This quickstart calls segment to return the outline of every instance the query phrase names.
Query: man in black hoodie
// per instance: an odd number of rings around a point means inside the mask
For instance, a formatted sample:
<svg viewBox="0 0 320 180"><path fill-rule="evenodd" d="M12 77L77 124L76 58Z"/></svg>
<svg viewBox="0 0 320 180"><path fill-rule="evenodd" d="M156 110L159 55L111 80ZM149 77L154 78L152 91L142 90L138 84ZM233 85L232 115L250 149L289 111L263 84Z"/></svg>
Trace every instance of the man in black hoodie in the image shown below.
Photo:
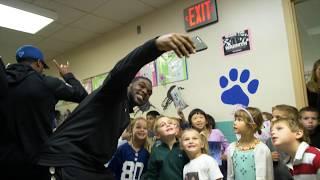
<svg viewBox="0 0 320 180"><path fill-rule="evenodd" d="M142 77L135 78L136 73L146 64L154 60L166 51L174 50L179 57L186 56L195 52L194 45L189 37L185 35L172 33L151 40L138 47L117 63L106 78L102 86L96 90L80 103L79 105L66 120L49 139L41 151L38 164L47 167L48 178L60 180L99 180L114 179L109 176L104 164L109 161L116 149L119 137L129 122L129 114L135 106L140 106L147 103L152 93L152 85L150 80Z"/></svg>
<svg viewBox="0 0 320 180"><path fill-rule="evenodd" d="M5 70L8 88L7 95L4 99L0 101L1 112L4 112L6 117L1 120L1 125L4 129L0 138L0 166L1 168L0 179L19 179L31 177L37 172L34 168L35 159L40 148L52 133L54 118L54 114L55 106L59 100L71 101L80 103L87 95L87 93L78 80L68 70L68 65L59 65L58 69L65 82L57 78L43 75L42 72L44 68L48 68L44 60L42 52L36 47L29 45L24 45L17 50L16 55L16 59L18 63L9 65Z"/></svg>
<svg viewBox="0 0 320 180"><path fill-rule="evenodd" d="M8 91L8 85L5 72L5 66L3 62L1 56L0 58L0 102L4 101L6 99ZM0 103L0 138L3 137L4 137L4 135L3 133L6 129L5 121L2 120L6 119L6 113L4 108L2 108L6 105L2 103ZM1 145L0 147L1 149Z"/></svg>
<svg viewBox="0 0 320 180"><path fill-rule="evenodd" d="M5 73L5 66L2 60L1 55L0 58L0 88L1 86L0 91L0 98L5 97L6 97L7 93L6 95L8 88L8 86Z"/></svg>

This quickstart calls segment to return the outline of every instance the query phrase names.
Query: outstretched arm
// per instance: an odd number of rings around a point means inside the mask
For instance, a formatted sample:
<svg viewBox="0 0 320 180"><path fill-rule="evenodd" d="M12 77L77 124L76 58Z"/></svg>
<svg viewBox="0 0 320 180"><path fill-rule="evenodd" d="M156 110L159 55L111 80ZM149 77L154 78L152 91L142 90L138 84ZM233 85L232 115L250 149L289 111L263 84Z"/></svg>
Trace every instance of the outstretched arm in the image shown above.
<svg viewBox="0 0 320 180"><path fill-rule="evenodd" d="M54 63L59 72L59 73L63 78L65 82L62 81L57 78L49 77L46 78L48 86L50 87L58 100L63 100L68 101L80 103L88 94L85 89L80 82L80 81L76 79L69 69L69 63L68 61L66 65L64 64L60 64L55 60L53 60Z"/></svg>
<svg viewBox="0 0 320 180"><path fill-rule="evenodd" d="M131 52L125 57L116 64L109 74L104 83L102 88L104 92L119 92L127 87L135 76L138 71L146 64L154 60L158 57L163 53L172 50L176 52L179 57L184 56L188 56L193 53L195 53L195 48L189 36L182 34L174 33L170 33L151 40L138 47ZM108 84L105 83L108 81Z"/></svg>

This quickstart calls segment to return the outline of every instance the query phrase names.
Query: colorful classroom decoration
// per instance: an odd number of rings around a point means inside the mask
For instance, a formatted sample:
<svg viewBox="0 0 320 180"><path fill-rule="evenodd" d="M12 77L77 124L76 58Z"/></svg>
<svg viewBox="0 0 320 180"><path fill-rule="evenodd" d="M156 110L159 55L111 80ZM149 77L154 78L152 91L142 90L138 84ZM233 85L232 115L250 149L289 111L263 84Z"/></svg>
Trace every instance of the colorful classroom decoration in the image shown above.
<svg viewBox="0 0 320 180"><path fill-rule="evenodd" d="M151 80L152 84L152 86L157 86L157 75L156 71L155 62L153 61L147 64L142 68L140 70L137 74L136 76L142 76L147 78Z"/></svg>
<svg viewBox="0 0 320 180"><path fill-rule="evenodd" d="M92 90L94 90L100 87L105 79L107 75L107 73L104 73L93 77L92 80Z"/></svg>
<svg viewBox="0 0 320 180"><path fill-rule="evenodd" d="M156 61L157 73L158 84L162 84L163 85L174 82L188 79L187 70L186 58L184 57L180 58L172 51L171 51L161 55Z"/></svg>

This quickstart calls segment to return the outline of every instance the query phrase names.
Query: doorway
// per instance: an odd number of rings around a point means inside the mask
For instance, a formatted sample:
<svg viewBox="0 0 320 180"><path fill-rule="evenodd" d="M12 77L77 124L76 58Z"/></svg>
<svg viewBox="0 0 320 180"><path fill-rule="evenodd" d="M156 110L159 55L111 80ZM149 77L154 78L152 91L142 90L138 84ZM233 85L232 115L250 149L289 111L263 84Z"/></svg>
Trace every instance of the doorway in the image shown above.
<svg viewBox="0 0 320 180"><path fill-rule="evenodd" d="M319 22L320 14L320 0L294 0L294 6L296 17L297 24L299 35L302 61L304 66L304 78L307 83L310 78L313 65L316 60L320 59L320 20Z"/></svg>

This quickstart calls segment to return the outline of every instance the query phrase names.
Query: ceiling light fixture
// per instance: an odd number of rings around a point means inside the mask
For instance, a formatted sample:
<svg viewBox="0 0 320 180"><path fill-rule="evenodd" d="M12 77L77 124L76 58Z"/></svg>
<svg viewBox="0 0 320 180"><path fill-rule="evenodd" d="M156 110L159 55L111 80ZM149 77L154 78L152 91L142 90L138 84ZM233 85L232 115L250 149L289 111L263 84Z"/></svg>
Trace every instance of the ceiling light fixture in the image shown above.
<svg viewBox="0 0 320 180"><path fill-rule="evenodd" d="M36 33L49 24L54 21L57 17L57 16L54 12L34 6L30 4L24 3L18 3L14 4L10 3L10 4L1 2L0 0L0 26L11 29L28 33L34 34Z"/></svg>

